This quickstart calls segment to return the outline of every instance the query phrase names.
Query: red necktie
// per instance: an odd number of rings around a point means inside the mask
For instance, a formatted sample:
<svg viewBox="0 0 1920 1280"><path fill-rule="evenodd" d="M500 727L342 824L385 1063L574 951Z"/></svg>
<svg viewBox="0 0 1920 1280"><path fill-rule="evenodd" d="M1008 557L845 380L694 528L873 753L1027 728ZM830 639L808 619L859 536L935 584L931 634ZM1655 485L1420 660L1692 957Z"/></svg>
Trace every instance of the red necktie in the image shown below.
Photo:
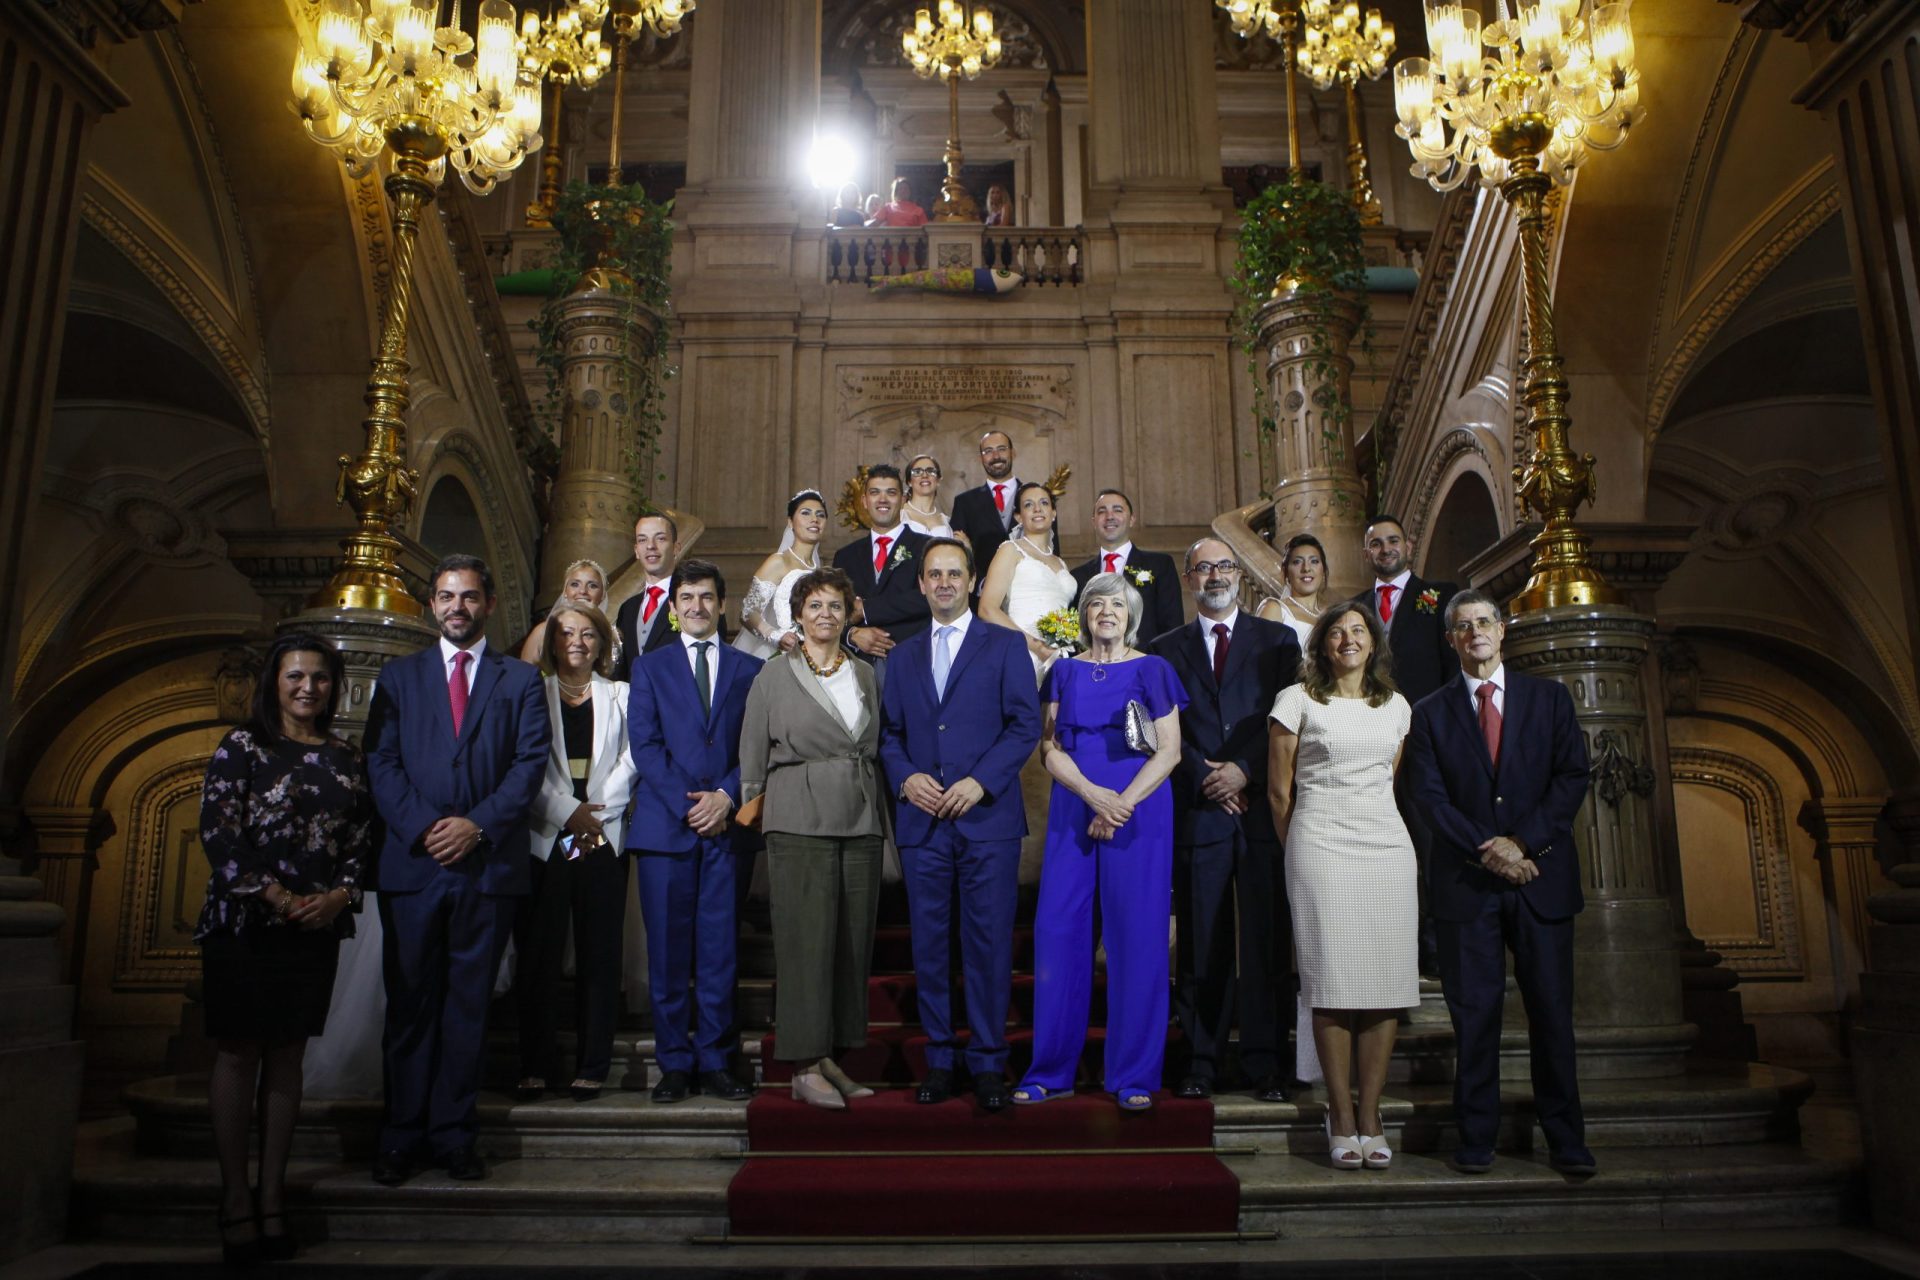
<svg viewBox="0 0 1920 1280"><path fill-rule="evenodd" d="M452 723L457 738L461 730L469 699L469 690L465 672L471 656L467 651L456 651L453 661L454 666L448 687Z"/></svg>
<svg viewBox="0 0 1920 1280"><path fill-rule="evenodd" d="M1116 572L1116 563L1119 557L1117 553L1104 553L1104 565L1103 572L1109 574Z"/></svg>
<svg viewBox="0 0 1920 1280"><path fill-rule="evenodd" d="M1496 767L1499 761L1502 734L1503 718L1494 701L1496 688L1490 681L1480 684L1475 692L1479 703L1478 714L1479 724L1490 759Z"/></svg>
<svg viewBox="0 0 1920 1280"><path fill-rule="evenodd" d="M1006 511L1005 483L993 485L994 494L997 508L1003 515Z"/></svg>
<svg viewBox="0 0 1920 1280"><path fill-rule="evenodd" d="M661 597L664 593L664 589L658 586L652 586L647 589L647 599L642 612L642 624L649 624L657 609Z"/></svg>
<svg viewBox="0 0 1920 1280"><path fill-rule="evenodd" d="M1217 686L1224 685L1224 676L1230 645L1230 632L1226 625L1217 623L1213 626L1212 631L1215 638L1215 644L1213 652L1213 672Z"/></svg>
<svg viewBox="0 0 1920 1280"><path fill-rule="evenodd" d="M1377 587L1379 598L1379 607L1378 612L1380 620L1384 623L1390 622L1393 614L1393 608L1392 601L1395 588L1391 584L1383 583Z"/></svg>
<svg viewBox="0 0 1920 1280"><path fill-rule="evenodd" d="M876 551L874 563L874 569L876 576L884 572L889 548L894 540L891 536L877 536L875 540Z"/></svg>

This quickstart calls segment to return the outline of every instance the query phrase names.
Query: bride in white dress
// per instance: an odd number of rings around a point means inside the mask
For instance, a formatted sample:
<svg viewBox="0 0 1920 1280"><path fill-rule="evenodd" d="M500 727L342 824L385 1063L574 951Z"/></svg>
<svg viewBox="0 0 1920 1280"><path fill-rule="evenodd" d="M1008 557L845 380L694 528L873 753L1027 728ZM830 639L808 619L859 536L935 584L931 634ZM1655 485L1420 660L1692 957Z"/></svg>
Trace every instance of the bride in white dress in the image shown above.
<svg viewBox="0 0 1920 1280"><path fill-rule="evenodd" d="M787 504L789 527L779 550L765 560L755 572L741 608L742 627L733 643L740 649L763 659L791 649L800 641L791 616L790 592L798 579L820 567L819 544L826 531L829 513L825 499L817 490L807 489L795 494Z"/></svg>
<svg viewBox="0 0 1920 1280"><path fill-rule="evenodd" d="M980 593L979 613L983 620L1023 632L1033 658L1037 678L1059 653L1039 637L1038 623L1046 614L1072 606L1078 587L1064 560L1050 552L1055 513L1052 495L1041 483L1022 484L1015 497L1018 524L1016 535L996 551Z"/></svg>
<svg viewBox="0 0 1920 1280"><path fill-rule="evenodd" d="M906 468L908 491L902 512L903 520L910 529L931 537L955 537L948 513L941 510L939 504L939 490L942 474L939 462L930 455L922 454L910 459Z"/></svg>
<svg viewBox="0 0 1920 1280"><path fill-rule="evenodd" d="M1311 534L1301 533L1290 538L1283 553L1283 571L1285 583L1281 596L1263 599L1256 610L1256 616L1283 623L1293 630L1304 654L1313 627L1328 601L1322 598L1327 579L1327 568L1324 549L1319 540Z"/></svg>

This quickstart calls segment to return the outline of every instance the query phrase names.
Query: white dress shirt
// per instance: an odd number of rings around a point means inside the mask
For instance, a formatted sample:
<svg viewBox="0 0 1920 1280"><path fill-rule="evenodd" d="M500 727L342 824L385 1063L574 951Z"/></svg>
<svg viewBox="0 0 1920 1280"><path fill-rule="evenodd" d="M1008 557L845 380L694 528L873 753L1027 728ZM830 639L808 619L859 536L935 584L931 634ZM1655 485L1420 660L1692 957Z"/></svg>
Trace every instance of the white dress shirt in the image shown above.
<svg viewBox="0 0 1920 1280"><path fill-rule="evenodd" d="M886 530L870 530L868 559L870 563L877 562L880 553L878 540L882 537L888 538L887 552L889 560L897 550L900 539L907 530L905 523L901 522Z"/></svg>
<svg viewBox="0 0 1920 1280"><path fill-rule="evenodd" d="M1006 505L1004 510L999 512L1003 522L1010 530L1017 517L1017 509L1016 498L1022 483L1016 475L1011 475L1004 481L987 480L984 485L990 500L994 498L994 489L1004 484Z"/></svg>
<svg viewBox="0 0 1920 1280"><path fill-rule="evenodd" d="M841 722L850 734L855 732L862 715L862 695L854 669L855 659L845 658L832 674L817 679L828 696Z"/></svg>
<svg viewBox="0 0 1920 1280"><path fill-rule="evenodd" d="M471 656L464 673L469 694L471 694L479 662L487 645L483 635L464 651ZM445 675L450 686L455 670L455 655L463 651L443 636L439 641Z"/></svg>
<svg viewBox="0 0 1920 1280"><path fill-rule="evenodd" d="M1197 620L1210 664L1214 663L1214 653L1219 639L1212 628L1223 624L1228 630L1228 639L1230 644L1240 611L1235 607L1226 617L1216 622L1201 616Z"/></svg>
<svg viewBox="0 0 1920 1280"><path fill-rule="evenodd" d="M1465 675L1469 706L1477 722L1479 711L1478 689L1483 682L1493 684L1495 691L1491 698L1495 709L1504 721L1505 711L1505 685L1504 665L1502 662L1484 682L1469 674Z"/></svg>
<svg viewBox="0 0 1920 1280"><path fill-rule="evenodd" d="M707 656L710 681L710 690L717 687L718 666L720 661L719 652L723 646L719 643L717 630L713 633L698 639L683 631L678 636L684 647L690 670L697 678L698 664L698 655L694 647L698 643L706 643L712 646Z"/></svg>
<svg viewBox="0 0 1920 1280"><path fill-rule="evenodd" d="M1378 612L1380 600L1379 592L1382 586L1389 586L1393 589L1389 602L1391 612L1397 615L1401 606L1403 594L1412 576L1411 569L1403 571L1394 578L1384 582L1376 580L1370 590L1371 602Z"/></svg>
<svg viewBox="0 0 1920 1280"><path fill-rule="evenodd" d="M931 655L935 652L938 641L938 633L943 627L952 628L953 633L948 639L948 653L950 662L957 657L974 617L971 609L963 612L952 622L943 624L936 618L930 620L930 671L932 659Z"/></svg>
<svg viewBox="0 0 1920 1280"><path fill-rule="evenodd" d="M1097 552L1097 572L1106 572L1107 557L1111 555L1117 557L1114 561L1114 572L1121 572L1127 564L1134 546L1129 540L1110 550L1102 549Z"/></svg>

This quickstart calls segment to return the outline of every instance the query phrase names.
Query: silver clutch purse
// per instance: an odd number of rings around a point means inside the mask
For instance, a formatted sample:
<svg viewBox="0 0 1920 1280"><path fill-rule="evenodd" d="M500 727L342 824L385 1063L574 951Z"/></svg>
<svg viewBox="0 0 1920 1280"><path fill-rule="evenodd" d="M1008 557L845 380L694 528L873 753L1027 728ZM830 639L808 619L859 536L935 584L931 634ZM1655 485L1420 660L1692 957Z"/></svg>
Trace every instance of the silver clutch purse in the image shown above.
<svg viewBox="0 0 1920 1280"><path fill-rule="evenodd" d="M1151 755L1158 751L1157 734L1153 720L1143 702L1130 698L1125 707L1125 736L1129 749Z"/></svg>

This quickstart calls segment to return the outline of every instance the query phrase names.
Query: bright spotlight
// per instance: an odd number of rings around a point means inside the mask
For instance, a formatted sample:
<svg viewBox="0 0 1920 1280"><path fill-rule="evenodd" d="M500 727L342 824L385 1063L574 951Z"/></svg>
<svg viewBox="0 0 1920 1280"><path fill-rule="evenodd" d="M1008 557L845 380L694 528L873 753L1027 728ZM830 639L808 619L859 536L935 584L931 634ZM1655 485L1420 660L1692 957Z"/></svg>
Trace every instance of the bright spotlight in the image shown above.
<svg viewBox="0 0 1920 1280"><path fill-rule="evenodd" d="M827 192L836 192L841 185L853 180L857 164L857 155L852 145L844 137L834 134L816 135L809 158L809 173L812 184L816 189Z"/></svg>

